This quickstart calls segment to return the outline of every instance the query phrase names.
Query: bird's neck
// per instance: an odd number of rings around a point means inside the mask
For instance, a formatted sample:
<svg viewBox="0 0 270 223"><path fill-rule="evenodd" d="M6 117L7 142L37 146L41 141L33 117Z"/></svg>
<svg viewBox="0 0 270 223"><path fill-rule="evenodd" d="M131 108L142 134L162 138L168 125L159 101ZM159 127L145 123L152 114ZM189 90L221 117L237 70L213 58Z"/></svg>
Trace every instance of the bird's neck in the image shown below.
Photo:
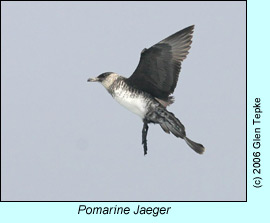
<svg viewBox="0 0 270 223"><path fill-rule="evenodd" d="M118 78L117 76L111 84L110 84L108 88L105 87L112 96L114 96L115 91L121 89L125 88L126 89L128 90L128 87L125 81L126 78L122 77L123 76L118 75Z"/></svg>
<svg viewBox="0 0 270 223"><path fill-rule="evenodd" d="M109 91L113 84L120 78L120 79L122 78L124 78L119 75L115 73L112 74L104 80L103 80L101 84Z"/></svg>

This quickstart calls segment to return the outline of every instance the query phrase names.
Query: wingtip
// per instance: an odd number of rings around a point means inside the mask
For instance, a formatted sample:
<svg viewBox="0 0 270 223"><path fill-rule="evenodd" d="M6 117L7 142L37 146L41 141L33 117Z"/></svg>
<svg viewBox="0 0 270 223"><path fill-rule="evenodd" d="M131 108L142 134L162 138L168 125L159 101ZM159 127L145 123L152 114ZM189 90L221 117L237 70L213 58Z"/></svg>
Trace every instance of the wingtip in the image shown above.
<svg viewBox="0 0 270 223"><path fill-rule="evenodd" d="M195 25L194 24L190 26L186 28L186 29L191 31L191 35L194 31Z"/></svg>
<svg viewBox="0 0 270 223"><path fill-rule="evenodd" d="M183 29L186 30L184 29L188 30L194 30L195 26L194 24L189 26L185 28Z"/></svg>

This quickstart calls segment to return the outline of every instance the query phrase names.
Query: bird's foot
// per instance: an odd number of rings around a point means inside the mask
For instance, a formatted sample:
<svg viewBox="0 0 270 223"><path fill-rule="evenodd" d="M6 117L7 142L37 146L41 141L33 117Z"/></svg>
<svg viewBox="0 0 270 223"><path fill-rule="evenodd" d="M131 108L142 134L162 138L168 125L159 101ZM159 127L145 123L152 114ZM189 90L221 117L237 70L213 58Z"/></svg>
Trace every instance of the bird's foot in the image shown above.
<svg viewBox="0 0 270 223"><path fill-rule="evenodd" d="M144 150L144 155L148 154L147 153L147 140L145 139L144 138L142 142Z"/></svg>
<svg viewBox="0 0 270 223"><path fill-rule="evenodd" d="M144 155L148 154L147 153L147 136L148 128L149 128L147 124L147 122L145 119L144 122L142 133L142 142L144 149Z"/></svg>

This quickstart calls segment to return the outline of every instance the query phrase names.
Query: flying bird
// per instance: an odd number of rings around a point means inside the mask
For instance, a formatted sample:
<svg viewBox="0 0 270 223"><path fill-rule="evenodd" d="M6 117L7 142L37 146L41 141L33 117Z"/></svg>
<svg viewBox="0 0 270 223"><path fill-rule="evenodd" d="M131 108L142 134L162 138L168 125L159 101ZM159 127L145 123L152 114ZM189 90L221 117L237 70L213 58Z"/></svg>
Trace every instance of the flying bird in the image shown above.
<svg viewBox="0 0 270 223"><path fill-rule="evenodd" d="M184 139L188 146L201 155L205 150L204 146L189 139L186 135L185 127L175 115L167 110L167 106L173 103L174 99L172 95L176 86L181 68L181 64L186 57L191 47L194 24L168 37L149 48L142 49L139 63L133 74L128 79L114 72L105 72L94 78L89 78L87 82L100 82L115 100L132 112L140 116L143 122L142 137L142 142L145 156L147 153L147 140L148 124L150 123L159 124L166 133L171 133L177 137Z"/></svg>

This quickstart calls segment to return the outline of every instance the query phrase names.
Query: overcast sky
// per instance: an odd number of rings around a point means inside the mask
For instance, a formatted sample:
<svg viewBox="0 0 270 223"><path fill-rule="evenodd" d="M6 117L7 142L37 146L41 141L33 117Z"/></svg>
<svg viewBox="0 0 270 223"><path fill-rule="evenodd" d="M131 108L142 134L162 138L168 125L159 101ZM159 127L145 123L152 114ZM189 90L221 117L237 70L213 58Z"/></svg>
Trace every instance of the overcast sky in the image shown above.
<svg viewBox="0 0 270 223"><path fill-rule="evenodd" d="M246 189L245 156L245 129L246 43L245 2L3 2L1 6L1 92L1 142L2 200L74 200L78 201L105 200L183 200L187 201L230 200L245 200ZM150 125L148 137L148 155L144 157L141 142L141 132L143 124L139 117L117 104L99 83L89 83L85 80L107 71L113 71L127 77L131 75L138 63L141 50L149 47L166 37L194 23L195 29L192 46L187 59L183 62L178 84L174 94L176 102L167 109L176 115L185 126L189 138L204 145L206 149L205 155L199 155L189 148L183 140L167 134L157 125Z"/></svg>

